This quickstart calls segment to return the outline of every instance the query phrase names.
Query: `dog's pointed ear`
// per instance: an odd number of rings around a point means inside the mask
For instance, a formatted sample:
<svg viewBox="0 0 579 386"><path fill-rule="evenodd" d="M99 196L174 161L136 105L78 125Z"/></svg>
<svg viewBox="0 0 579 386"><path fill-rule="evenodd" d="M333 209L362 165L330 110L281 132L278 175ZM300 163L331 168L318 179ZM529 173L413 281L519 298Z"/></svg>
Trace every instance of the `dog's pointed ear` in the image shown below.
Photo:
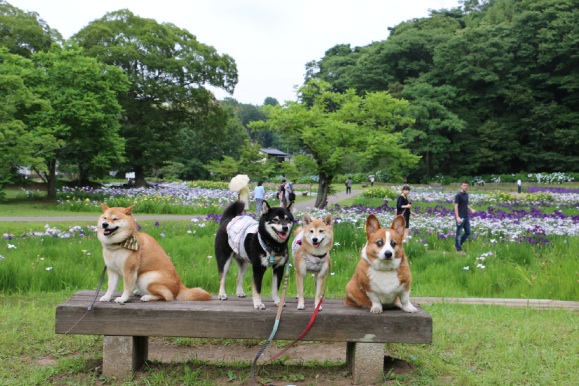
<svg viewBox="0 0 579 386"><path fill-rule="evenodd" d="M270 207L268 203L264 200L262 204L262 208L261 212L264 214L268 213L271 208Z"/></svg>
<svg viewBox="0 0 579 386"><path fill-rule="evenodd" d="M331 226L333 222L333 219L331 214L326 214L324 217L324 221L327 226Z"/></svg>
<svg viewBox="0 0 579 386"><path fill-rule="evenodd" d="M405 228L406 224L406 222L403 216L399 215L394 218L391 228L400 235L404 235Z"/></svg>
<svg viewBox="0 0 579 386"><path fill-rule="evenodd" d="M311 223L312 220L309 214L304 214L302 218L303 225L307 225Z"/></svg>
<svg viewBox="0 0 579 386"><path fill-rule="evenodd" d="M367 217L366 228L367 239L370 239L371 235L373 235L379 228L380 230L380 225L379 221L375 215L371 214Z"/></svg>
<svg viewBox="0 0 579 386"><path fill-rule="evenodd" d="M132 215L133 211L135 206L133 205L130 206L125 209L125 214L128 215Z"/></svg>
<svg viewBox="0 0 579 386"><path fill-rule="evenodd" d="M106 212L109 208L106 203L102 203L101 206L101 207L103 210L103 212Z"/></svg>

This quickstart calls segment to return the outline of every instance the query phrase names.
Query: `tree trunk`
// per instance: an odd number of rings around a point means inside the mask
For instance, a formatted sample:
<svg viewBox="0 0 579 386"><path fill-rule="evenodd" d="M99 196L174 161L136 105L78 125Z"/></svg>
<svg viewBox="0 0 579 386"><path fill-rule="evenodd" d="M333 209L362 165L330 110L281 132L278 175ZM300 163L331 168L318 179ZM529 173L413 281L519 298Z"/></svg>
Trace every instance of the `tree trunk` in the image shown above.
<svg viewBox="0 0 579 386"><path fill-rule="evenodd" d="M321 209L321 208L325 207L329 190L330 185L332 180L332 176L328 176L324 173L320 173L319 176L318 188L317 197L315 204L315 208Z"/></svg>
<svg viewBox="0 0 579 386"><path fill-rule="evenodd" d="M147 185L145 178L144 173L143 167L139 165L140 166L134 166L135 178L135 186L138 187L146 187Z"/></svg>
<svg viewBox="0 0 579 386"><path fill-rule="evenodd" d="M78 183L80 187L82 187L89 186L90 182L89 178L89 174L87 170L81 166L78 167L79 171L79 181Z"/></svg>
<svg viewBox="0 0 579 386"><path fill-rule="evenodd" d="M47 198L50 199L56 199L56 167L57 163L55 159L53 159L48 161L47 165L48 169L48 173L46 178L47 188Z"/></svg>

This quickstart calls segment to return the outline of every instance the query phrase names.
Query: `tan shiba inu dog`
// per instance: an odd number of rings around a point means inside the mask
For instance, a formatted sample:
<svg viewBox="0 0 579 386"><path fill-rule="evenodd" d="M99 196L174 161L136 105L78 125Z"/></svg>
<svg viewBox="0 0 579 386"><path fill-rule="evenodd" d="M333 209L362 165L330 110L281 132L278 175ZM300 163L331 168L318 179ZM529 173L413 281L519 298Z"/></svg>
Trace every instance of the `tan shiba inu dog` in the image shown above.
<svg viewBox="0 0 579 386"><path fill-rule="evenodd" d="M101 204L104 212L98 219L98 238L103 248L103 256L107 267L108 279L108 290L99 300L105 302L110 301L121 276L123 277L124 283L122 296L115 299L116 303L124 303L128 301L135 286L137 287L133 294L141 296L141 301L149 301L164 300L168 301L179 300L208 300L212 298L211 294L200 288L186 288L182 283L169 257L153 237L145 233L137 232L137 224L132 215L134 205L127 208L117 207L110 208L105 204Z"/></svg>
<svg viewBox="0 0 579 386"><path fill-rule="evenodd" d="M405 219L401 216L396 216L391 226L387 229L381 228L377 218L372 214L367 218L366 227L367 242L362 250L361 259L352 278L346 287L346 297L345 302L346 306L365 307L370 308L371 313L382 313L384 305L394 305L407 312L416 312L417 310L409 301L411 281L411 274L408 262L403 249L403 240L405 228Z"/></svg>
<svg viewBox="0 0 579 386"><path fill-rule="evenodd" d="M292 252L296 274L296 278L298 297L298 302L297 309L301 310L305 309L304 300L304 279L309 272L316 277L316 285L315 304L316 308L320 300L324 283L327 274L330 267L330 250L333 245L333 234L332 217L329 213L322 219L317 219L313 220L307 213L303 217L303 227L296 229L296 236L292 244Z"/></svg>

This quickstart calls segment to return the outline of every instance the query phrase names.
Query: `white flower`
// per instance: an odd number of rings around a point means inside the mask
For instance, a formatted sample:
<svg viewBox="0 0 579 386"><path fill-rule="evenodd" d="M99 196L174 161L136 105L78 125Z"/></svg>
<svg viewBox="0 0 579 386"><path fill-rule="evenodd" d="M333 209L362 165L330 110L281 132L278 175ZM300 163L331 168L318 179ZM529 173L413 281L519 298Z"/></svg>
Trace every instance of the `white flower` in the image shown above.
<svg viewBox="0 0 579 386"><path fill-rule="evenodd" d="M161 232L160 237L164 237L163 238L166 236L164 235L166 234L162 233Z"/></svg>
<svg viewBox="0 0 579 386"><path fill-rule="evenodd" d="M53 269L53 268L51 265L50 267L46 267L46 270L49 271Z"/></svg>
<svg viewBox="0 0 579 386"><path fill-rule="evenodd" d="M197 222L200 220L198 218L194 218L190 221L193 222Z"/></svg>
<svg viewBox="0 0 579 386"><path fill-rule="evenodd" d="M335 272L331 272L331 276L334 276L335 274Z"/></svg>
<svg viewBox="0 0 579 386"><path fill-rule="evenodd" d="M335 242L334 245L335 246L340 246L340 243L339 242Z"/></svg>
<svg viewBox="0 0 579 386"><path fill-rule="evenodd" d="M466 266L462 269L467 270L469 270L470 267L468 266Z"/></svg>
<svg viewBox="0 0 579 386"><path fill-rule="evenodd" d="M11 249L17 249L17 247L16 246L12 244L8 244L8 248Z"/></svg>
<svg viewBox="0 0 579 386"><path fill-rule="evenodd" d="M188 234L192 234L193 232L190 230L187 231Z"/></svg>
<svg viewBox="0 0 579 386"><path fill-rule="evenodd" d="M211 256L207 256L208 259L211 259L213 257Z"/></svg>
<svg viewBox="0 0 579 386"><path fill-rule="evenodd" d="M485 266L484 265L479 263L478 265L477 263L477 268L484 269L485 269Z"/></svg>
<svg viewBox="0 0 579 386"><path fill-rule="evenodd" d="M2 255L0 255L0 260L4 259L5 257Z"/></svg>

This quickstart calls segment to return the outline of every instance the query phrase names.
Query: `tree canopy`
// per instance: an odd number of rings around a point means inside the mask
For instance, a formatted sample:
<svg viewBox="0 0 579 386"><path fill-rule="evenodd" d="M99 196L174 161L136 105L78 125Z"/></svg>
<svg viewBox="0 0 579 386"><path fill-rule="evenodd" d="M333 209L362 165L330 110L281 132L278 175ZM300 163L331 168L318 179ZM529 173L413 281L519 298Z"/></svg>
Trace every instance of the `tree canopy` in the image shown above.
<svg viewBox="0 0 579 386"><path fill-rule="evenodd" d="M318 209L323 206L327 197L329 186L337 175L344 171L344 161L347 155L354 154L365 163L367 171L384 163L393 170L413 167L420 159L401 145L401 129L412 124L413 120L408 114L409 102L397 99L384 92L368 93L363 97L356 94L354 89L349 89L344 93L333 92L328 82L312 79L299 90L301 102L287 102L282 106L265 106L264 110L268 115L268 120L250 124L251 127L267 127L281 132L287 139L299 144L303 153L312 157L317 166L318 182L318 194L315 205Z"/></svg>
<svg viewBox="0 0 579 386"><path fill-rule="evenodd" d="M237 70L234 60L228 55L219 55L214 48L198 42L193 34L170 23L159 23L155 20L142 18L127 10L111 12L87 25L73 37L86 50L86 54L97 58L104 63L117 66L124 70L130 81L130 89L119 98L124 110L121 135L126 139L126 154L128 163L135 171L137 184L143 184L145 175L174 157L178 146L179 132L185 127L194 130L202 130L204 137L208 139L222 135L226 121L226 116L211 92L206 87L210 85L232 93L237 82Z"/></svg>

